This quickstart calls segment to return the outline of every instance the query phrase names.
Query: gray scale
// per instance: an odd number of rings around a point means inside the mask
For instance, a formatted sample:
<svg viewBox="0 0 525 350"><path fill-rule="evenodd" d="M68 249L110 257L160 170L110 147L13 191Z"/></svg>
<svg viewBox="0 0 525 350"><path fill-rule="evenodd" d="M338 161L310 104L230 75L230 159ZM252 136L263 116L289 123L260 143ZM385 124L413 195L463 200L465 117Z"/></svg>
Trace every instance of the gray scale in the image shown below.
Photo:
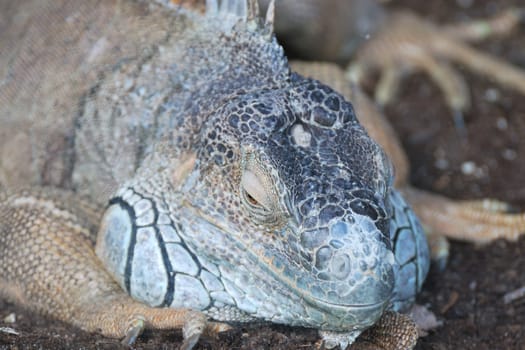
<svg viewBox="0 0 525 350"><path fill-rule="evenodd" d="M394 252L397 264L395 284L393 296L391 302L393 310L404 310L414 302L416 295L421 289L425 277L429 269L429 258L430 254L424 231L414 213L398 192L393 190L390 196L390 200L393 208L393 215L390 226L390 233L394 248Z"/></svg>
<svg viewBox="0 0 525 350"><path fill-rule="evenodd" d="M190 308L200 310L206 309L210 305L211 301L209 294L200 280L197 278L179 273L175 275L175 285L173 303L169 306L179 308Z"/></svg>
<svg viewBox="0 0 525 350"><path fill-rule="evenodd" d="M196 276L199 272L199 267L187 250L180 244L174 243L165 244L169 259L171 263L173 272L177 273L181 273L192 276Z"/></svg>
<svg viewBox="0 0 525 350"><path fill-rule="evenodd" d="M136 243L135 247L141 247L141 249L135 248L133 258L131 265L133 277L130 280L130 294L136 299L147 303L154 306L159 306L163 304L168 286L168 276L167 272L157 238L153 227L147 227L145 228L138 228L136 238Z"/></svg>

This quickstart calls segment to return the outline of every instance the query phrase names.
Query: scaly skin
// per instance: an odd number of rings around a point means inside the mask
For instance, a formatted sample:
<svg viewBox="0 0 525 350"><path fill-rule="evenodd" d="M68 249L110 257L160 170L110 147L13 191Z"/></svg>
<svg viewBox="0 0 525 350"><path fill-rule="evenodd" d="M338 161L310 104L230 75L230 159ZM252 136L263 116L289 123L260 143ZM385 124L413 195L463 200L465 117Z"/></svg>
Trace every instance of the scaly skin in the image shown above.
<svg viewBox="0 0 525 350"><path fill-rule="evenodd" d="M2 201L1 251L6 268L0 276L0 290L14 299L88 330L99 329L102 333L132 341L142 327L184 327L185 348L192 348L202 331L220 331L227 327L206 322L206 317L221 321L249 321L255 319L318 328L328 345L348 344L365 329L380 321L371 332L381 339L377 343L391 349L412 347L417 339L414 327L385 309L401 310L411 304L428 270L428 252L417 219L393 186L389 161L357 122L351 106L336 92L319 83L289 72L287 62L267 26L256 23L253 10L230 17L221 12L213 19L186 12L174 13L151 5L128 2L88 2L63 4L39 2L37 7L6 4L1 28L10 28L2 47L14 48L1 57L5 68L0 93L2 122L6 126L3 141L2 185L10 189L23 185L51 185L74 189L75 194L19 192ZM161 310L144 306L126 296L102 269L92 250L94 228L75 196L86 194L93 203L110 201L98 230L97 255L116 282L135 299L153 306L172 306ZM32 267L53 275L52 283L42 286L42 275L23 272ZM13 244L20 244L22 257L11 258ZM20 163L9 162L17 155L25 156ZM382 339L393 327L396 336ZM67 260L57 265L57 256Z"/></svg>

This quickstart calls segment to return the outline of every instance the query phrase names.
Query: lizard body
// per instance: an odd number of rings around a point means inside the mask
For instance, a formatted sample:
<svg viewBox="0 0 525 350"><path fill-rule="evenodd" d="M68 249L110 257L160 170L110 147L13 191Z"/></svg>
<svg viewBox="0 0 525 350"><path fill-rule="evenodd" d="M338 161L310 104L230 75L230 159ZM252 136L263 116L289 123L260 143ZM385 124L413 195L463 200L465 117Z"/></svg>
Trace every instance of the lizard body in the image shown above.
<svg viewBox="0 0 525 350"><path fill-rule="evenodd" d="M262 319L280 323L317 328L330 345L351 343L360 332L377 322L386 309L402 310L412 303L428 269L428 250L418 220L394 187L390 164L383 152L358 123L350 104L339 94L319 82L291 73L282 50L271 34L271 16L264 26L255 17L254 2L225 2L233 7L209 8L207 16L184 10L175 12L147 2L99 2L4 4L2 27L11 28L1 45L12 49L3 51L0 93L2 126L0 184L11 192L19 186L55 186L71 193L22 192L12 194L2 201L2 265L9 267L0 277L0 291L27 305L91 331L98 330L107 335L134 337L142 327L184 327L185 347L191 348L205 329L225 329L220 324L208 323L199 310L214 320L235 322ZM337 89L354 102L361 121L389 154L399 170L396 185L416 204L426 223L435 224L423 205L429 197L438 200L437 211L446 211L453 203L408 187L406 160L393 133L367 102L343 85ZM42 249L34 235L64 232L51 240L65 255L78 250L77 236L84 237L82 258L65 266L50 285L39 283L41 278L50 274L46 268L56 266L54 249ZM342 84L336 67L321 65L322 75L307 69L304 74ZM92 203L108 204L100 226L93 217L97 211L83 206L76 196L87 196ZM97 254L104 266L96 260L92 250L94 228L98 227ZM489 229L497 225L503 214L487 218ZM521 215L510 224L513 233L521 229ZM87 286L95 287L91 295L75 294ZM54 302L50 290L58 290L63 303ZM41 266L45 267L42 276L26 273ZM33 256L34 266L22 263L28 254ZM13 256L13 246L30 247ZM129 298L127 294L149 306L171 308L151 309ZM31 222L33 211L45 214Z"/></svg>

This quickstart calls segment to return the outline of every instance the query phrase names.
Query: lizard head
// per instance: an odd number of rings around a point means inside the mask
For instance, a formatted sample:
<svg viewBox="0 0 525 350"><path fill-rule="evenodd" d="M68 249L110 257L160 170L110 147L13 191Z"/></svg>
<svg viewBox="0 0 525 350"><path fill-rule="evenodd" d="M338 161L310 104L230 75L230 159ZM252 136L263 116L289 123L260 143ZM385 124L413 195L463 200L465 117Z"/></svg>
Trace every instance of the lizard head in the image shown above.
<svg viewBox="0 0 525 350"><path fill-rule="evenodd" d="M388 305L394 284L393 268L395 261L389 238L389 218L388 197L392 182L391 166L383 152L358 123L351 105L334 91L318 82L292 74L287 85L235 95L210 115L189 150L192 155L170 170L169 161L156 161L156 171L136 178L115 196L106 214L96 250L121 285L135 297L153 305L188 307L206 310L214 319L243 320L250 317L335 331L362 329L374 323Z"/></svg>
<svg viewBox="0 0 525 350"><path fill-rule="evenodd" d="M192 207L203 208L208 221L238 241L247 266L258 266L279 283L277 289L287 289L315 308L332 312L339 318L336 324L324 325L328 318L308 319L305 324L348 330L349 324L362 326L381 313L388 303L394 283L393 267L395 263L389 238L389 211L387 198L392 182L391 164L383 152L357 122L351 105L338 94L319 82L292 75L290 87L242 95L221 108L207 126L198 160L203 160L203 196L193 194ZM247 293L261 284L248 285L240 284ZM233 258L231 272L234 277L237 261ZM227 253L219 261L228 261Z"/></svg>

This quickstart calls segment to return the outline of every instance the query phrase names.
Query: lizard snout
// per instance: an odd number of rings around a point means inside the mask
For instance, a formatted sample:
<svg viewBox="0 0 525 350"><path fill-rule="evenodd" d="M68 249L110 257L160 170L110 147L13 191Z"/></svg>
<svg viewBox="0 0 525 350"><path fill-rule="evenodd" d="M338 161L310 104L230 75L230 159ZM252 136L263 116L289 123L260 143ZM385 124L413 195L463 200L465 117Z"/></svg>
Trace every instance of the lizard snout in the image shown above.
<svg viewBox="0 0 525 350"><path fill-rule="evenodd" d="M331 281L334 288L326 292L327 302L341 305L356 306L367 306L386 303L390 298L394 284L393 270L395 265L395 258L389 246L384 242L383 235L367 216L356 216L355 222L338 221L331 225L329 229L330 234L327 243L318 248L315 257L315 268L319 272L318 276L319 280Z"/></svg>

